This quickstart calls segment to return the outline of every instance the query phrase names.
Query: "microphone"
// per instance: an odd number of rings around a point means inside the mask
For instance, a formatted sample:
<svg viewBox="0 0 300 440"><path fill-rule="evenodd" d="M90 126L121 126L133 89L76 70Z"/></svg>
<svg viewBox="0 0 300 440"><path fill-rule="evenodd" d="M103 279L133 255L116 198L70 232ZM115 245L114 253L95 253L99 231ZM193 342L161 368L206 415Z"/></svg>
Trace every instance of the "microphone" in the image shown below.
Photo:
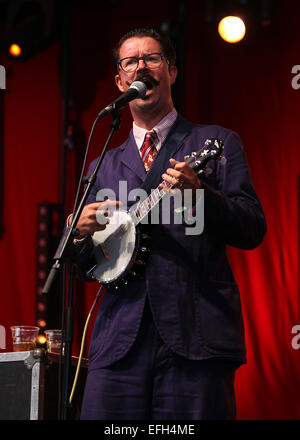
<svg viewBox="0 0 300 440"><path fill-rule="evenodd" d="M143 98L145 95L147 91L147 86L144 82L140 81L134 81L131 85L129 89L125 92L118 98L111 103L109 105L99 112L98 117L97 119L101 118L113 112L113 111L123 107L124 105L137 98Z"/></svg>

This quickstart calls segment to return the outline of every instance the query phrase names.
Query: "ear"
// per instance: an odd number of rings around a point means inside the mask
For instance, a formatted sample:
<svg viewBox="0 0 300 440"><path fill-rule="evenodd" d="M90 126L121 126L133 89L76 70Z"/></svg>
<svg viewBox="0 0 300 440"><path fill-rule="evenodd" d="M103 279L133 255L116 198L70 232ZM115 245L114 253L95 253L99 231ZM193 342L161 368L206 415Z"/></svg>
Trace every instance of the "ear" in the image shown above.
<svg viewBox="0 0 300 440"><path fill-rule="evenodd" d="M171 85L174 84L177 77L177 72L178 74L177 67L174 65L170 66L169 65L169 69L170 81Z"/></svg>
<svg viewBox="0 0 300 440"><path fill-rule="evenodd" d="M125 91L124 87L123 87L121 79L119 74L115 75L115 82L120 91L123 92Z"/></svg>

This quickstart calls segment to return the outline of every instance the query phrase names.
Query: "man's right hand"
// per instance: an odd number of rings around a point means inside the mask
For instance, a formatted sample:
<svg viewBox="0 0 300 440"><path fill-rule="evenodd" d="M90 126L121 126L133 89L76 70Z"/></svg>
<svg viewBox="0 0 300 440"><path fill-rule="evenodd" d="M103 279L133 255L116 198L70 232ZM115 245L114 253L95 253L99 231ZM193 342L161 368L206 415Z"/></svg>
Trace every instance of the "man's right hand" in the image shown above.
<svg viewBox="0 0 300 440"><path fill-rule="evenodd" d="M83 209L80 217L76 226L80 233L81 234L75 238L78 239L84 239L87 235L92 234L96 231L104 230L106 226L109 222L109 217L111 217L113 211L122 205L122 203L118 201L113 201L108 199L108 200L101 202L97 202L86 205ZM70 226L72 221L72 215L68 220L68 226Z"/></svg>

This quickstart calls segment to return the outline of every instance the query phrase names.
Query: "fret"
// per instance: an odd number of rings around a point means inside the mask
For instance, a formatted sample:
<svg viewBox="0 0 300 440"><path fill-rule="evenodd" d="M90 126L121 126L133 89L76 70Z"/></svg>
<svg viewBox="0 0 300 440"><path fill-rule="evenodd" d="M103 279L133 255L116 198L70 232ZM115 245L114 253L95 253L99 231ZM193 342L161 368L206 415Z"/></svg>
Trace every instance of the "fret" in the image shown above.
<svg viewBox="0 0 300 440"><path fill-rule="evenodd" d="M151 195L154 205L153 205L154 207L157 202L158 204L159 199L160 201L159 196L159 192L157 188L151 193Z"/></svg>
<svg viewBox="0 0 300 440"><path fill-rule="evenodd" d="M153 205L152 204L151 195L145 200L146 206L146 208L148 212L152 209Z"/></svg>
<svg viewBox="0 0 300 440"><path fill-rule="evenodd" d="M140 203L138 203L136 207L130 211L131 216L136 227L138 225L141 220L141 213L139 207Z"/></svg>
<svg viewBox="0 0 300 440"><path fill-rule="evenodd" d="M143 216L147 215L147 209L145 203L145 201L141 202L141 204L140 209Z"/></svg>
<svg viewBox="0 0 300 440"><path fill-rule="evenodd" d="M152 193L148 196L147 201L148 199L147 205L149 210L151 210L153 208L154 204L153 196L152 194L154 193Z"/></svg>
<svg viewBox="0 0 300 440"><path fill-rule="evenodd" d="M168 190L163 188L161 190L158 186L143 202L138 202L138 203L135 208L131 211L131 215L135 225L138 225L148 214L154 206L158 204L161 199L168 193ZM172 184L170 184L164 181L163 184L169 188L172 188Z"/></svg>

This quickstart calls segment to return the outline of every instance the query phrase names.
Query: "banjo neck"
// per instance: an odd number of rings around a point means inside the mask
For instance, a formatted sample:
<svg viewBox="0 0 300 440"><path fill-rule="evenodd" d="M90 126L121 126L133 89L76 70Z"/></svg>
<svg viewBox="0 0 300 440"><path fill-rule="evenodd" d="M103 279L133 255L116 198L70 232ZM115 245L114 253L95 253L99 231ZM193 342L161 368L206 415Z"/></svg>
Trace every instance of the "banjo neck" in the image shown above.
<svg viewBox="0 0 300 440"><path fill-rule="evenodd" d="M165 195L169 193L169 189L157 187L155 190L151 191L151 194L144 200L137 203L130 212L135 226L137 226L149 213L160 201ZM171 189L175 186L163 180L162 184L168 188Z"/></svg>
<svg viewBox="0 0 300 440"><path fill-rule="evenodd" d="M209 160L214 159L222 159L221 155L224 148L223 140L213 138L211 139L207 139L202 149L196 152L192 152L190 156L186 156L185 160L192 169L200 175L205 173L206 166ZM170 193L169 190L174 188L175 186L163 180L162 184L167 188L160 188L159 186L154 190L151 193L146 199L137 203L130 211L131 216L133 221L136 226L147 216L154 206L156 206L165 195Z"/></svg>

